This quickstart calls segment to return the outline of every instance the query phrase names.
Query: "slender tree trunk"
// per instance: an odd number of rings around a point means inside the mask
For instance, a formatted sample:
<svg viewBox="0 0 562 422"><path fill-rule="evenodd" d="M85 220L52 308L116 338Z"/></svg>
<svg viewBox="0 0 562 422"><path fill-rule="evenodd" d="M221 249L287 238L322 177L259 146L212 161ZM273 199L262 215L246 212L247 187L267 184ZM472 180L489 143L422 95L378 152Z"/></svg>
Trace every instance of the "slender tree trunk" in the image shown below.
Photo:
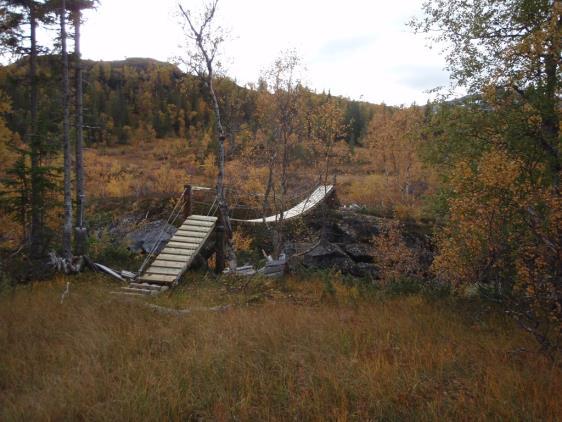
<svg viewBox="0 0 562 422"><path fill-rule="evenodd" d="M231 243L232 235L232 230L228 214L228 206L226 200L224 191L225 155L224 144L225 138L224 129L222 125L220 110L213 83L213 75L211 62L207 61L208 73L207 82L214 109L218 134L218 158L217 193L219 214L218 237L218 247L215 272L220 274L224 269L226 259L232 262L236 265L236 257Z"/></svg>
<svg viewBox="0 0 562 422"><path fill-rule="evenodd" d="M278 259L281 253L285 237L284 234L285 229L284 214L286 206L285 202L287 190L287 180L288 176L287 173L289 161L288 150L288 139L289 135L287 130L283 130L282 140L283 139L281 178L280 207L280 216L274 235L273 255L274 259Z"/></svg>
<svg viewBox="0 0 562 422"><path fill-rule="evenodd" d="M555 0L552 7L553 32L550 38L548 52L545 58L545 72L546 80L545 89L546 99L544 108L542 114L542 140L543 148L548 155L555 187L558 191L560 187L560 173L562 169L559 146L560 128L560 111L559 100L557 91L560 83L559 76L559 68L561 65L561 51L562 49L560 40L562 36L562 2L559 0Z"/></svg>
<svg viewBox="0 0 562 422"><path fill-rule="evenodd" d="M62 51L63 97L63 138L64 160L64 214L63 237L63 256L66 258L72 258L72 192L71 169L71 147L69 135L69 78L68 59L66 33L66 4L65 0L61 0L60 21L60 31Z"/></svg>
<svg viewBox="0 0 562 422"><path fill-rule="evenodd" d="M218 164L217 187L217 193L219 204L219 209L221 213L227 210L226 205L226 201L224 191L224 165L225 159L224 144L225 138L224 129L222 125L221 116L218 100L216 96L212 79L213 75L210 65L208 63L209 71L207 83L212 101L215 114L218 134ZM228 220L227 212L225 216L221 215L223 217Z"/></svg>
<svg viewBox="0 0 562 422"><path fill-rule="evenodd" d="M38 126L37 71L37 41L36 37L37 17L34 3L30 2L29 6L30 26L30 63L29 70L30 92L30 131L29 135L30 139L31 173L31 221L30 250L32 258L40 258L44 251L43 244L43 230L42 221L43 205L42 178L40 173L41 157L41 142L38 132Z"/></svg>
<svg viewBox="0 0 562 422"><path fill-rule="evenodd" d="M262 205L262 209L263 223L267 225L266 220L266 215L268 207L269 201L269 197L272 190L274 176L274 172L275 158L276 154L273 152L271 152L271 156L268 162L268 178L265 191L264 198Z"/></svg>
<svg viewBox="0 0 562 422"><path fill-rule="evenodd" d="M83 80L80 43L81 10L77 7L74 14L75 44L75 105L76 155L75 170L76 174L76 255L87 255L87 233L84 218L85 198L83 156Z"/></svg>
<svg viewBox="0 0 562 422"><path fill-rule="evenodd" d="M219 242L217 258L216 272L222 272L224 265L224 258L227 254L234 266L236 258L231 245L232 231L228 215L228 208L224 192L224 163L225 157L224 148L225 134L221 119L219 104L214 90L213 81L214 74L213 69L213 62L216 51L211 51L206 48L205 41L209 35L209 30L207 25L212 21L215 13L218 0L215 0L208 4L205 13L205 18L198 31L192 23L189 12L183 9L180 3L179 6L180 9L190 27L191 32L207 68L207 74L204 76L198 72L206 84L212 100L215 114L218 134L218 152L217 157L218 161L217 190L217 196L219 207L219 223L217 229L220 232L225 232L227 241L225 242ZM214 39L214 43L220 43L220 39ZM224 248L225 243L227 248L226 255Z"/></svg>

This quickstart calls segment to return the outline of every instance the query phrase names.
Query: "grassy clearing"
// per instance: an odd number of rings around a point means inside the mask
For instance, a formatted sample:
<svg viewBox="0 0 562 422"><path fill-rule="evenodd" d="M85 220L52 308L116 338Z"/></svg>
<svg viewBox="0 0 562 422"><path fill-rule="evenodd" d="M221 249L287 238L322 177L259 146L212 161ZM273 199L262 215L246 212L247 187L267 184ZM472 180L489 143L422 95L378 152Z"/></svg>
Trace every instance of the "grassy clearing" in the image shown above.
<svg viewBox="0 0 562 422"><path fill-rule="evenodd" d="M237 305L224 312L195 311L181 316L158 313L135 301L124 301L109 295L108 281L88 275L73 279L70 296L60 305L65 278L7 292L0 298L0 420L77 419L143 420L182 419L242 420L409 419L423 420L448 419L556 420L561 418L562 371L532 352L535 344L498 312L479 305L462 303L446 299L431 300L417 295L392 297L335 283L327 290L325 281L289 279L280 283L220 284L215 281L202 279L154 300L161 305L181 308L231 304Z"/></svg>

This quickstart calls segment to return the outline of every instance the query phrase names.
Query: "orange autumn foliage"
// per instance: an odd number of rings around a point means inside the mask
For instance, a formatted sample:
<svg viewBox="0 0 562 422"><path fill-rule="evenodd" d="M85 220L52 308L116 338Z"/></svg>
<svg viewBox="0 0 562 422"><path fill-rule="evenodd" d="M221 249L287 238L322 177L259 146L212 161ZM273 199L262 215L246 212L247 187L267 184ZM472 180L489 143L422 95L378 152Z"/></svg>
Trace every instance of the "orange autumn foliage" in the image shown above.
<svg viewBox="0 0 562 422"><path fill-rule="evenodd" d="M448 221L437 237L438 254L433 263L433 269L439 278L461 287L469 285L490 286L498 293L514 292L515 307L512 313L542 327L540 335L550 346L559 347L562 331L562 266L562 204L559 194L549 187L544 187L525 178L523 162L498 149L493 149L482 156L475 169L468 162L462 161L455 167L451 178L452 196L448 201L450 213Z"/></svg>

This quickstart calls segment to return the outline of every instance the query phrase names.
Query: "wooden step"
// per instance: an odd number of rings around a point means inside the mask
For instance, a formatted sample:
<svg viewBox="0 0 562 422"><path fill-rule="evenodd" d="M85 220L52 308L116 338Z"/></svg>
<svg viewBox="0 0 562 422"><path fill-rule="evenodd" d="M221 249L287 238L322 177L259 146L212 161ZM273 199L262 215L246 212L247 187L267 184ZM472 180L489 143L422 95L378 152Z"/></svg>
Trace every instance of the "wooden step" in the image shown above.
<svg viewBox="0 0 562 422"><path fill-rule="evenodd" d="M206 232L191 231L180 229L178 229L174 235L174 237L177 236L187 237L198 238L204 238L206 234Z"/></svg>
<svg viewBox="0 0 562 422"><path fill-rule="evenodd" d="M167 267L151 266L146 272L146 274L151 274L172 275L176 275L176 276L182 272L182 268L171 268Z"/></svg>
<svg viewBox="0 0 562 422"><path fill-rule="evenodd" d="M207 221L216 222L217 218L218 217L210 216L196 215L192 215L188 217L186 221L189 220L196 220Z"/></svg>
<svg viewBox="0 0 562 422"><path fill-rule="evenodd" d="M191 246L195 249L200 248L198 247L202 246L203 239L199 239L199 240L191 238L172 238L168 243L168 244L173 243L180 245L186 245Z"/></svg>
<svg viewBox="0 0 562 422"><path fill-rule="evenodd" d="M180 227L180 230L191 231L206 234L210 232L210 227L204 227L191 225L185 224Z"/></svg>
<svg viewBox="0 0 562 422"><path fill-rule="evenodd" d="M161 254L157 256L157 260L160 260L168 262L175 262L185 264L189 258L189 256L181 255L169 254L165 253L161 253Z"/></svg>
<svg viewBox="0 0 562 422"><path fill-rule="evenodd" d="M193 250L179 248L167 247L162 251L162 254L172 255L191 256L193 251ZM160 257L160 256L161 255L157 256Z"/></svg>
<svg viewBox="0 0 562 422"><path fill-rule="evenodd" d="M113 291L109 293L112 294L117 295L130 296L143 297L147 295L145 295L141 293L135 293L123 291Z"/></svg>
<svg viewBox="0 0 562 422"><path fill-rule="evenodd" d="M172 276L156 274L145 274L140 277L140 280L158 284L170 284L177 280L177 276Z"/></svg>
<svg viewBox="0 0 562 422"><path fill-rule="evenodd" d="M154 295L159 293L159 291L155 290L138 288L130 287L123 287L120 289L124 292L131 293L136 293L144 295Z"/></svg>
<svg viewBox="0 0 562 422"><path fill-rule="evenodd" d="M183 226L203 227L208 228L215 226L215 222L207 221L194 220L190 220L188 219L187 221L186 219L182 225Z"/></svg>
<svg viewBox="0 0 562 422"><path fill-rule="evenodd" d="M179 235L174 235L170 240L170 241L174 241L187 243L200 244L204 237L195 237Z"/></svg>
<svg viewBox="0 0 562 422"><path fill-rule="evenodd" d="M158 257L152 264L152 266L162 267L173 268L185 268L187 264L187 262L185 259L180 262L176 261L169 261L163 260Z"/></svg>
<svg viewBox="0 0 562 422"><path fill-rule="evenodd" d="M199 248L199 244L189 243L180 242L174 241L170 241L166 246L166 247L182 249L190 250L194 251Z"/></svg>
<svg viewBox="0 0 562 422"><path fill-rule="evenodd" d="M129 283L129 287L144 289L154 290L160 292L168 290L167 286L149 284L147 283Z"/></svg>

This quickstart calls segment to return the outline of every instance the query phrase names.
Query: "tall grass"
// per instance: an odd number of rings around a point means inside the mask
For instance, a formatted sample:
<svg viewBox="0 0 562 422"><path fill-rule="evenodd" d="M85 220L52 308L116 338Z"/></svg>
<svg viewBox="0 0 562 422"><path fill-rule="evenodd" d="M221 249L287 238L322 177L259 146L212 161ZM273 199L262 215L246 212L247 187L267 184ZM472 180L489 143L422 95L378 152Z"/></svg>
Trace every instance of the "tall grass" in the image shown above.
<svg viewBox="0 0 562 422"><path fill-rule="evenodd" d="M439 307L418 296L387 298L361 295L358 290L335 282L333 299L323 303L323 282L255 283L252 291L212 283L184 288L158 299L161 304L173 303L180 306L225 302L241 303L257 291L265 299L260 305L236 306L222 313L197 311L182 316L159 314L139 303L116 300L101 281L89 280L73 284L69 297L61 305L59 297L66 279L19 289L0 298L0 418L4 420L154 420L173 419L250 420L401 419L434 420L448 419L557 420L562 416L562 404L558 397L562 387L561 371L533 353L520 351L533 349L533 343L499 314L491 311L478 313L444 303ZM190 293L207 292L199 296Z"/></svg>

